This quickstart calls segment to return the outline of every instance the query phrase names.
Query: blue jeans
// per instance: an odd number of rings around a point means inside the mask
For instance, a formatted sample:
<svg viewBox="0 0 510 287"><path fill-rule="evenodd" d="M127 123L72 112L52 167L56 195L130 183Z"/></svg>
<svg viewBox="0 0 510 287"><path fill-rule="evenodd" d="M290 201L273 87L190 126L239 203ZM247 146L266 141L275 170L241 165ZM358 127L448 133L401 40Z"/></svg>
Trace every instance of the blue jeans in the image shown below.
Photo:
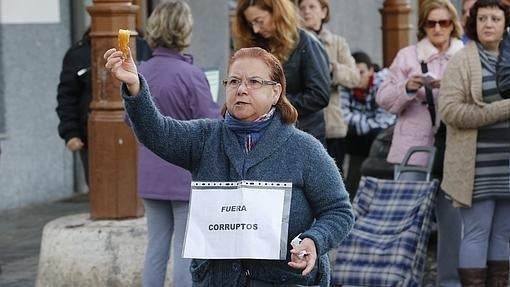
<svg viewBox="0 0 510 287"><path fill-rule="evenodd" d="M471 208L461 208L460 212L462 223L462 236L460 248L459 265L462 268L486 268L486 261L509 261L510 249L509 245L510 237L510 221L508 217L510 213L510 200L496 199L498 200L486 200L473 202Z"/></svg>
<svg viewBox="0 0 510 287"><path fill-rule="evenodd" d="M437 247L437 279L436 286L441 287L461 287L457 271L459 254L461 231L461 227L460 212L458 208L453 207L452 203L445 197L442 190L438 194L435 211L438 232Z"/></svg>
<svg viewBox="0 0 510 287"><path fill-rule="evenodd" d="M153 200L145 199L144 203L148 229L148 242L145 259L143 274L143 287L160 287L164 286L167 268L167 264L170 256L170 247L172 244L172 278L173 286L191 287L192 283L191 274L189 269L191 260L182 258L182 251L188 212L188 201L179 201Z"/></svg>

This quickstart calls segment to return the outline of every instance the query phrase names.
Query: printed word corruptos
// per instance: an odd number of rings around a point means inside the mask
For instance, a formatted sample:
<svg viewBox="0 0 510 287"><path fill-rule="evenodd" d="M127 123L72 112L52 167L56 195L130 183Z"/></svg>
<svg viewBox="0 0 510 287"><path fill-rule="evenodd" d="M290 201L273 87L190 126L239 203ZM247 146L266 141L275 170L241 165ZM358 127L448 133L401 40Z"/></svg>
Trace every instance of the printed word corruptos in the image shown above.
<svg viewBox="0 0 510 287"><path fill-rule="evenodd" d="M211 231L226 231L247 230L257 230L259 226L255 223L256 224L242 223L234 223L228 224L210 224L207 228Z"/></svg>

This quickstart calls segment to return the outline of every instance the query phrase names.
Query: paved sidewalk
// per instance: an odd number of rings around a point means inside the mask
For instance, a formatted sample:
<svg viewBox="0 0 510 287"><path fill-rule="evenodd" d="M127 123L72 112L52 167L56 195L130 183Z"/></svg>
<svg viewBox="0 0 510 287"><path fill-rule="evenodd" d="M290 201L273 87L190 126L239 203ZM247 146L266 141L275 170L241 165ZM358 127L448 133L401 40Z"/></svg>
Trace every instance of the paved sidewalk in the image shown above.
<svg viewBox="0 0 510 287"><path fill-rule="evenodd" d="M36 281L40 246L42 231L45 224L52 220L63 216L89 212L89 204L87 194L80 194L72 198L66 200L17 209L0 213L0 286L5 287L29 287L34 286ZM434 286L435 270L436 266L435 257L435 240L430 241L423 286L428 287ZM83 244L83 242L77 242L77 244Z"/></svg>
<svg viewBox="0 0 510 287"><path fill-rule="evenodd" d="M35 286L35 280L36 282L40 246L43 228L45 224L54 219L71 214L88 213L89 209L88 198L86 194L79 194L66 200L11 210L0 213L0 264L1 268L0 279L0 286L5 287L28 287Z"/></svg>

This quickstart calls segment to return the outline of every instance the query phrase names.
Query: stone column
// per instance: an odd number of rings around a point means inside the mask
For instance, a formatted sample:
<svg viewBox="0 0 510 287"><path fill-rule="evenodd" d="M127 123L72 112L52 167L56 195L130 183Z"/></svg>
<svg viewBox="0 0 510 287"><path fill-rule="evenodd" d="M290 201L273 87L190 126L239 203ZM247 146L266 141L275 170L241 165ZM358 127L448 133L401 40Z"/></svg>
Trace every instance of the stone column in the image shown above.
<svg viewBox="0 0 510 287"><path fill-rule="evenodd" d="M92 219L117 219L138 217L143 215L143 210L141 202L137 195L137 144L131 129L124 121L123 103L120 94L120 82L113 78L105 69L103 55L107 49L117 46L117 33L120 28L131 30L131 53L136 53L136 41L134 41L137 6L126 0L94 0L92 5L86 8L91 16L91 31L90 35L92 47L91 61L93 98L91 104L91 112L88 123L89 165L90 214Z"/></svg>
<svg viewBox="0 0 510 287"><path fill-rule="evenodd" d="M412 26L410 23L411 6L408 0L384 0L383 7L380 11L382 15L383 48L383 66L388 67L392 62L399 49L400 49L411 44L410 37L411 37L410 33Z"/></svg>

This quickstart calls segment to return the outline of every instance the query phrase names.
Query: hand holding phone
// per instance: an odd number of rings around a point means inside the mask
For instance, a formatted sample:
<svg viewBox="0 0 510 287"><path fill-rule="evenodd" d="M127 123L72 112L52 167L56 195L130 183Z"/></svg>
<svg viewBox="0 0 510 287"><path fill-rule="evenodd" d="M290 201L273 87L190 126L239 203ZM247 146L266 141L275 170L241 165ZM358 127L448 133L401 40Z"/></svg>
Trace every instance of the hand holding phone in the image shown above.
<svg viewBox="0 0 510 287"><path fill-rule="evenodd" d="M432 89L440 88L440 79L437 79L434 74L433 74L429 72L425 74L424 73L422 80L423 78L423 85Z"/></svg>

